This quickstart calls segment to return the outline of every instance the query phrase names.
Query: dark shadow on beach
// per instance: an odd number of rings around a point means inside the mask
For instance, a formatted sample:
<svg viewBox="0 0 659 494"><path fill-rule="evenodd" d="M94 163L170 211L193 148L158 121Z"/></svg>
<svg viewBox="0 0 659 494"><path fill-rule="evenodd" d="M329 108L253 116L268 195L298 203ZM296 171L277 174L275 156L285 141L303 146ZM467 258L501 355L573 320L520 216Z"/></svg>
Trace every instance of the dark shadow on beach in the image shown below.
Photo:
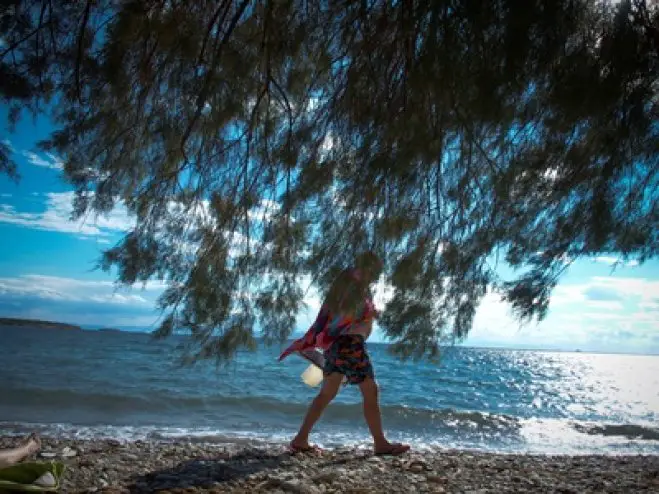
<svg viewBox="0 0 659 494"><path fill-rule="evenodd" d="M174 492L179 489L200 488L223 492L232 482L241 480L255 474L261 474L261 488L276 487L284 481L273 472L279 468L289 466L297 460L302 461L308 466L312 466L317 478L321 479L327 475L324 470L334 466L363 462L370 456L360 451L343 452L343 454L333 454L326 452L319 456L308 454L300 454L294 455L289 452L275 452L255 449L234 454L221 452L216 455L196 458L179 463L174 467L156 470L143 475L133 477L128 488L131 493L140 493L167 490Z"/></svg>

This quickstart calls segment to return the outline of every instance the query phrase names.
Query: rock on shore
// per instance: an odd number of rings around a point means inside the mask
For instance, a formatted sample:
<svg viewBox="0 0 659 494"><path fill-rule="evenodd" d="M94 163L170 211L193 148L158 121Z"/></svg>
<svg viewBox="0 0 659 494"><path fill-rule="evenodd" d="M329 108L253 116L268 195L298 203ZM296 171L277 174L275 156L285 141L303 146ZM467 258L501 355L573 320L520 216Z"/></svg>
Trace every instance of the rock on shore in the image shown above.
<svg viewBox="0 0 659 494"><path fill-rule="evenodd" d="M239 445L197 444L182 442L122 442L110 440L58 440L42 437L43 448L39 456L43 459L59 459L68 465L62 485L62 492L133 493L159 492L166 494L207 492L320 494L337 493L387 493L410 492L483 494L488 493L626 493L659 492L659 456L550 456L506 455L449 450L436 452L410 453L398 458L376 457L365 451L349 449L326 451L320 456L292 455L281 445L243 446ZM0 448L15 446L19 438L0 437Z"/></svg>

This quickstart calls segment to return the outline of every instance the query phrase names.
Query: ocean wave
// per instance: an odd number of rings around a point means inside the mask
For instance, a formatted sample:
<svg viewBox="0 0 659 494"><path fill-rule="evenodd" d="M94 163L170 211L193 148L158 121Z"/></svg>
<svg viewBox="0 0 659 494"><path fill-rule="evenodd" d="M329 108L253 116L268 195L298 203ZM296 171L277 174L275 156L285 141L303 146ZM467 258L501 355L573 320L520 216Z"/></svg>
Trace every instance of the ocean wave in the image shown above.
<svg viewBox="0 0 659 494"><path fill-rule="evenodd" d="M193 428L146 426L117 426L107 425L83 426L66 423L51 423L0 422L0 435L15 436L23 436L35 432L47 437L68 438L83 440L111 439L126 442L149 440L162 442L175 441L210 444L250 444L256 442L267 442L276 441L278 436L274 434L263 434L246 431L229 432L208 428Z"/></svg>
<svg viewBox="0 0 659 494"><path fill-rule="evenodd" d="M609 437L622 437L633 440L659 441L659 428L652 427L634 424L588 424L572 423L573 427L578 431L590 435L595 435Z"/></svg>
<svg viewBox="0 0 659 494"><path fill-rule="evenodd" d="M0 390L11 404L23 408L31 408L57 415L65 415L67 409L85 410L90 414L102 411L104 418L109 413L143 414L147 413L171 415L173 419L181 414L210 412L229 413L259 422L259 417L301 417L307 411L308 403L288 401L262 396L225 396L219 395L197 396L152 392L141 395L132 395L113 393L90 393L67 389L54 390L24 389ZM494 429L517 429L520 421L515 417L475 411L463 411L450 408L432 410L401 405L381 404L383 419L391 426L464 428L481 430ZM334 402L326 411L326 418L338 422L362 421L363 411L361 403Z"/></svg>
<svg viewBox="0 0 659 494"><path fill-rule="evenodd" d="M0 391L5 399L0 406L0 433L22 434L35 429L47 435L83 438L115 438L127 440L183 440L192 442L233 443L256 441L284 441L294 433L309 404L305 401L289 401L271 396L225 396L221 394L201 396L149 391L141 395L112 392L84 392L73 389L48 390L34 389L7 389ZM659 451L659 429L650 424L612 424L553 418L524 418L506 415L450 408L432 409L385 403L381 407L384 423L396 439L421 444L508 450L527 450L539 452L596 452L606 448L612 451L639 451L655 453ZM336 401L326 411L319 433L326 444L343 443L353 438L368 442L367 431L364 426L362 404ZM38 425L46 416L49 423Z"/></svg>
<svg viewBox="0 0 659 494"><path fill-rule="evenodd" d="M656 428L638 425L611 425L575 424L568 421L552 419L545 421L519 421L524 432L516 438L494 434L471 434L459 429L447 430L435 429L423 432L406 432L388 427L392 440L406 442L414 445L415 450L441 450L452 448L503 453L560 454L582 455L587 454L619 455L624 454L659 454L659 446L656 440ZM37 423L0 421L0 435L23 436L31 432L36 432L46 437L69 438L88 440L111 439L122 442L147 441L213 444L236 447L262 444L285 445L296 431L289 427L260 427L241 429L228 429L220 427L187 427L144 425L125 426L107 425L86 426L67 423ZM365 427L343 427L324 423L314 434L314 440L323 447L331 448L342 447L369 448L371 441ZM634 437L622 437L621 432Z"/></svg>
<svg viewBox="0 0 659 494"><path fill-rule="evenodd" d="M148 407L153 403L150 397L97 392L93 393L76 391L71 389L30 389L26 388L9 390L0 388L0 393L2 393L8 403L16 407L38 407L44 409L81 405L87 407L99 408L110 411Z"/></svg>

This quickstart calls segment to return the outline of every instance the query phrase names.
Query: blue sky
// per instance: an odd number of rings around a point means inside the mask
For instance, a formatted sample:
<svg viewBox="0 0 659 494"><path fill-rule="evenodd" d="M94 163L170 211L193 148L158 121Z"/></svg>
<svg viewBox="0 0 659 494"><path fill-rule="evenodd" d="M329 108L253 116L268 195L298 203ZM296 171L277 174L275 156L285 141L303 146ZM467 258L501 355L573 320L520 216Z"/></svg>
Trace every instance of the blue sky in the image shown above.
<svg viewBox="0 0 659 494"><path fill-rule="evenodd" d="M0 317L26 317L75 323L87 326L118 326L153 327L158 319L153 303L164 286L154 282L144 289L116 290L111 276L93 269L101 250L116 242L131 223L124 210L118 209L107 217L89 218L84 222L70 222L72 192L62 177L60 158L35 150L36 142L47 136L51 128L46 120L33 121L28 117L20 121L15 132L10 135L3 126L0 139L11 144L22 177L18 185L0 174L0 269ZM601 255L597 258L576 261L552 295L549 315L542 323L520 326L511 316L509 308L494 295L486 296L478 310L473 330L466 343L476 345L634 352L659 354L659 259L640 266L631 263L613 268L614 256ZM319 300L312 294L308 300L309 309L299 316L299 329L304 329L315 315ZM6 122L6 109L0 107L0 119Z"/></svg>

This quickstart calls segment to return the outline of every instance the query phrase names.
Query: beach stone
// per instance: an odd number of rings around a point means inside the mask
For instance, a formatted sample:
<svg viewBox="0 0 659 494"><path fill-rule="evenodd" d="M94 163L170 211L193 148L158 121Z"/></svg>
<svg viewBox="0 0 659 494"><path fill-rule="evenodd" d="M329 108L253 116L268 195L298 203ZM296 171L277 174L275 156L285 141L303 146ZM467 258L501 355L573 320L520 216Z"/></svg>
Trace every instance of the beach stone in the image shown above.
<svg viewBox="0 0 659 494"><path fill-rule="evenodd" d="M137 445L126 441L117 449L104 440L86 441L57 440L52 438L43 441L45 452L60 458L67 447L78 452L62 479L61 492L95 492L102 494L138 494L165 491L173 494L202 493L272 493L293 494L396 493L400 492L441 493L455 492L477 494L515 492L552 492L568 494L603 492L622 494L637 492L659 492L659 457L650 455L623 457L595 456L591 457L503 455L487 453L463 453L453 450L414 453L404 458L373 457L364 451L351 449L340 455L330 452L321 458L307 456L287 463L288 455L281 455L281 444L256 448L236 446L227 454L218 446L152 441ZM12 446L17 440L0 436L0 446ZM197 458L191 462L185 462L184 456ZM83 456L80 452L83 448L88 452ZM171 454L177 450L184 454Z"/></svg>
<svg viewBox="0 0 659 494"><path fill-rule="evenodd" d="M68 447L63 448L61 455L66 458L74 457L77 455L77 451L67 446Z"/></svg>
<svg viewBox="0 0 659 494"><path fill-rule="evenodd" d="M275 478L278 480L282 481L293 480L297 475L297 471L295 470L293 471L288 471L280 472Z"/></svg>
<svg viewBox="0 0 659 494"><path fill-rule="evenodd" d="M329 470L320 473L311 478L316 483L326 484L330 484L335 481L339 478L339 473L335 471Z"/></svg>
<svg viewBox="0 0 659 494"><path fill-rule="evenodd" d="M163 473L159 473L161 474L156 475L155 480L161 482L173 482L171 481L177 482L180 477L178 475L174 475Z"/></svg>
<svg viewBox="0 0 659 494"><path fill-rule="evenodd" d="M320 491L314 486L306 484L294 479L292 480L283 480L279 478L272 478L257 486L257 490L262 489L266 491L270 491L269 487L274 487L288 493L301 494L320 494Z"/></svg>
<svg viewBox="0 0 659 494"><path fill-rule="evenodd" d="M413 458L406 463L405 466L406 469L414 473L420 473L426 470L433 470L426 461L420 458Z"/></svg>
<svg viewBox="0 0 659 494"><path fill-rule="evenodd" d="M33 482L33 484L38 485L42 487L51 488L57 485L57 482L51 472L46 472Z"/></svg>
<svg viewBox="0 0 659 494"><path fill-rule="evenodd" d="M300 482L292 481L288 481L281 486L298 494L319 494L319 490L315 486L306 484Z"/></svg>

